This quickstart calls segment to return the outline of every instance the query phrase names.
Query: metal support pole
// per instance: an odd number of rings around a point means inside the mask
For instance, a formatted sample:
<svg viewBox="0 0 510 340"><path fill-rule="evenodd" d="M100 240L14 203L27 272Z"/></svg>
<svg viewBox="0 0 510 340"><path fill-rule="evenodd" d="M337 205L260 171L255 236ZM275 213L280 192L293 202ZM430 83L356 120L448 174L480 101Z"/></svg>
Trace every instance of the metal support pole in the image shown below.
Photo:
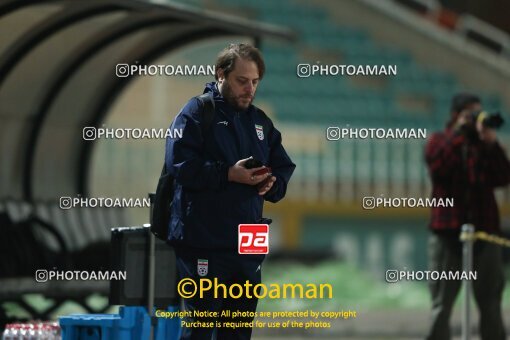
<svg viewBox="0 0 510 340"><path fill-rule="evenodd" d="M474 233L475 229L474 225L470 224L463 224L462 229L461 239L463 242L463 270L467 277L469 277L469 273L473 271L473 253ZM471 340L471 318L470 303L472 287L472 282L469 280L465 280L464 283L465 287L464 294L464 300L462 318L462 340Z"/></svg>
<svg viewBox="0 0 510 340"><path fill-rule="evenodd" d="M144 227L147 228L148 240L148 265L147 288L147 312L149 316L151 325L150 330L150 340L154 339L153 308L154 304L155 278L155 236L148 229L150 228L150 224L144 224Z"/></svg>
<svg viewBox="0 0 510 340"><path fill-rule="evenodd" d="M147 289L147 312L149 316L150 320L150 335L149 339L153 340L154 338L155 316L153 315L153 311L155 296L155 235L150 231L150 227L152 223L152 210L154 198L155 195L151 193L149 197L151 203L150 214L150 224L145 224L143 225L147 230L149 246L148 253L148 266Z"/></svg>

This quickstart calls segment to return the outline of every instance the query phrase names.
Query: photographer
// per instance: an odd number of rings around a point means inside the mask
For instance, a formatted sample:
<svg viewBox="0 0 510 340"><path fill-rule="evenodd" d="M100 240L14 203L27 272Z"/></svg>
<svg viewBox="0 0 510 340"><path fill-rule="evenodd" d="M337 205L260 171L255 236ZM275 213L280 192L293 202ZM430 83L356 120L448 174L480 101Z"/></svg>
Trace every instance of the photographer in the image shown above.
<svg viewBox="0 0 510 340"><path fill-rule="evenodd" d="M499 116L483 113L479 97L472 94L462 93L453 97L451 109L451 118L444 132L432 134L426 146L425 156L433 186L432 191L432 198L454 198L454 208L436 207L432 209L430 227L432 232L429 241L429 269L435 271L462 271L462 245L459 239L461 226L466 223L472 223L478 231L483 231L493 234L500 234L500 223L498 210L494 194L494 188L507 185L510 181L510 163L497 138L495 129L503 123ZM502 257L500 245L476 241L474 249L474 269L477 273L477 279L473 283L475 299L480 312L480 328L482 340L496 340L505 339L505 332L501 312L501 300L504 284ZM429 282L432 298L432 323L427 339L450 339L449 321L452 308L461 285L460 280L439 280Z"/></svg>
<svg viewBox="0 0 510 340"><path fill-rule="evenodd" d="M261 265L265 254L238 254L238 224L254 224L266 222L262 217L264 200L276 203L285 196L288 183L295 167L282 145L281 135L264 112L252 104L256 90L264 74L264 62L258 48L245 44L231 44L220 53L216 62L216 82L207 83L204 93L209 95L213 105L209 125L204 115L207 110L206 101L201 101L196 97L189 101L173 121L171 129L182 129L182 139L167 139L165 161L166 167L173 175L176 181L172 208L169 242L175 246L177 259L178 279L191 279L197 282L201 279L216 279L227 287L233 284L243 284L247 281L254 286L261 282ZM183 327L182 339L199 339L210 340L215 332L217 339L251 339L251 327L228 328L223 322L241 322L246 325L252 322L258 299L249 296L217 298L209 291L202 298L198 295L183 300L185 311L216 312L221 316L240 311L248 317L234 319L189 317L186 321L190 324L212 323L213 327Z"/></svg>

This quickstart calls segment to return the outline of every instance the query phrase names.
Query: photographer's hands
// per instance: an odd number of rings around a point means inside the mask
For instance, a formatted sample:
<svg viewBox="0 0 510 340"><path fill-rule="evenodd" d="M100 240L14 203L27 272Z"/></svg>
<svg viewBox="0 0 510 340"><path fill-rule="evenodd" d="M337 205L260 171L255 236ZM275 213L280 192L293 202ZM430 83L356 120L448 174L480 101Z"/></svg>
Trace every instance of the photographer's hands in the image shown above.
<svg viewBox="0 0 510 340"><path fill-rule="evenodd" d="M497 137L496 130L491 128L485 127L483 125L481 121L477 121L476 126L480 140L488 144L493 144L497 141Z"/></svg>
<svg viewBox="0 0 510 340"><path fill-rule="evenodd" d="M461 111L453 127L455 130L459 131L464 130L465 132L472 131L476 129L476 133L477 133L480 140L488 144L492 144L497 142L497 137L496 130L488 127L484 127L482 120L472 121L474 120L469 109Z"/></svg>
<svg viewBox="0 0 510 340"><path fill-rule="evenodd" d="M460 130L465 126L471 122L471 119L470 110L466 109L462 111L461 111L458 116L456 121L453 127L454 130Z"/></svg>

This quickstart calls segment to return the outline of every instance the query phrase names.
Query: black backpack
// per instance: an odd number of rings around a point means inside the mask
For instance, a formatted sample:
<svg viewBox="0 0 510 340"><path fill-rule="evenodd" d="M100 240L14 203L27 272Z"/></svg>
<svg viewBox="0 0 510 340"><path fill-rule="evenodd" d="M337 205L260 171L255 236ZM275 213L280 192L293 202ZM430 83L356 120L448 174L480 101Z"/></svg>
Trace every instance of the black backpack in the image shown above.
<svg viewBox="0 0 510 340"><path fill-rule="evenodd" d="M174 188L174 177L166 171L166 166L164 161L161 174L160 176L155 194L150 194L151 200L151 225L150 230L156 237L167 242L169 227L169 223L171 216L171 205L173 200ZM208 94L203 94L196 97L202 104L203 109L201 113L202 123L201 122L202 134L203 136L211 126L215 110L212 95Z"/></svg>

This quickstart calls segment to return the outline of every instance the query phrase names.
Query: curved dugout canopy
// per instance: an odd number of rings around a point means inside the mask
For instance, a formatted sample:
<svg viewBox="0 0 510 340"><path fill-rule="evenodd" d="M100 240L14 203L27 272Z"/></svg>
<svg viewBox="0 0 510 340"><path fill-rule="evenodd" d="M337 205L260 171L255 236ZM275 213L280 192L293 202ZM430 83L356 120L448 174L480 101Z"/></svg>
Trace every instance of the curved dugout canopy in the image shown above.
<svg viewBox="0 0 510 340"><path fill-rule="evenodd" d="M291 40L291 32L274 26L239 20L219 14L191 10L179 5L157 5L152 3L128 0L40 1L5 0L0 2L0 179L1 196L27 199L52 199L61 193L87 193L85 179L89 164L92 142L83 140L82 129L86 126L99 126L104 119L110 105L132 78L115 77L115 65L119 63L143 64L183 46L205 39L221 36L245 36L254 38L256 42L267 35Z"/></svg>

